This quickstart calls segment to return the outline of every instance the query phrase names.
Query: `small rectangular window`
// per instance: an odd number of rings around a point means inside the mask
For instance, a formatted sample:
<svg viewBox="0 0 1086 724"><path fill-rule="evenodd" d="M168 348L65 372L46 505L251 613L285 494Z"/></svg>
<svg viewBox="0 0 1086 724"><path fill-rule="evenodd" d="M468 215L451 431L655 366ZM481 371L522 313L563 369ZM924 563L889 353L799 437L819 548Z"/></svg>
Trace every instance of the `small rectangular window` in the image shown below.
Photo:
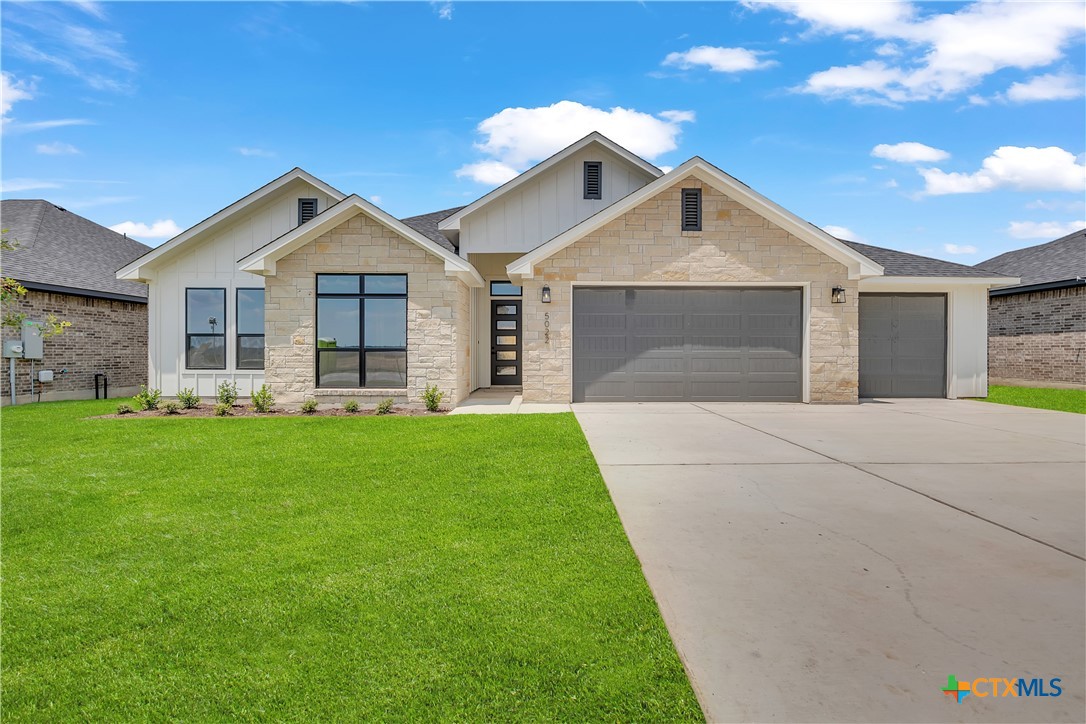
<svg viewBox="0 0 1086 724"><path fill-rule="evenodd" d="M522 296L522 287L511 283L507 281L492 281L490 284L490 295L496 297L518 297Z"/></svg>
<svg viewBox="0 0 1086 724"><path fill-rule="evenodd" d="M602 199L602 162L596 161L586 161L584 164L584 199Z"/></svg>
<svg viewBox="0 0 1086 724"><path fill-rule="evenodd" d="M304 224L314 218L317 214L318 199L314 198L302 198L298 200L298 226Z"/></svg>
<svg viewBox="0 0 1086 724"><path fill-rule="evenodd" d="M186 369L226 369L226 360L225 329L226 325L226 290L222 288L188 288L186 292Z"/></svg>
<svg viewBox="0 0 1086 724"><path fill-rule="evenodd" d="M682 189L681 194L681 207L682 231L702 231L701 189Z"/></svg>
<svg viewBox="0 0 1086 724"><path fill-rule="evenodd" d="M236 338L236 368L241 369L264 369L264 350L265 344L264 321L264 288L238 288L237 292L236 305L237 327Z"/></svg>
<svg viewBox="0 0 1086 724"><path fill-rule="evenodd" d="M403 274L317 274L317 387L336 387L403 388L407 386L407 296L408 276Z"/></svg>

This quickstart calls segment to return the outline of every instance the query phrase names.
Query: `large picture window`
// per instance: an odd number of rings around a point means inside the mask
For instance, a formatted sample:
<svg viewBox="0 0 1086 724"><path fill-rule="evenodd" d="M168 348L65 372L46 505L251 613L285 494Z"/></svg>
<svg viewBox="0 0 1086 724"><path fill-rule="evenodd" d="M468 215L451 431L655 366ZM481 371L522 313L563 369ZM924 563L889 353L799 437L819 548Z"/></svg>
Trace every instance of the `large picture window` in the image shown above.
<svg viewBox="0 0 1086 724"><path fill-rule="evenodd" d="M225 341L226 321L226 290L222 288L188 288L186 292L186 368L191 369L226 369L226 345Z"/></svg>
<svg viewBox="0 0 1086 724"><path fill-rule="evenodd" d="M264 370L264 352L265 344L264 321L264 288L238 288L236 302L237 314L236 349L236 368Z"/></svg>
<svg viewBox="0 0 1086 724"><path fill-rule="evenodd" d="M403 388L407 386L407 276L388 274L361 275L355 274L317 274L317 386L328 388Z"/></svg>

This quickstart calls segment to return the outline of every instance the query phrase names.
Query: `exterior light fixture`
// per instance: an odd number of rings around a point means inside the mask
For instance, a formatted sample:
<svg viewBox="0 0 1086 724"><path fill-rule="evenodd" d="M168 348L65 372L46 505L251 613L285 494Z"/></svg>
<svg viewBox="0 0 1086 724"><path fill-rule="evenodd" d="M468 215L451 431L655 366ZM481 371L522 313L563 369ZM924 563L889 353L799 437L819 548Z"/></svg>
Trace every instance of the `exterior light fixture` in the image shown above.
<svg viewBox="0 0 1086 724"><path fill-rule="evenodd" d="M843 287L837 286L832 289L831 301L835 304L841 304L846 302L846 291Z"/></svg>
<svg viewBox="0 0 1086 724"><path fill-rule="evenodd" d="M543 285L541 292L541 303L551 303L551 290L549 285Z"/></svg>

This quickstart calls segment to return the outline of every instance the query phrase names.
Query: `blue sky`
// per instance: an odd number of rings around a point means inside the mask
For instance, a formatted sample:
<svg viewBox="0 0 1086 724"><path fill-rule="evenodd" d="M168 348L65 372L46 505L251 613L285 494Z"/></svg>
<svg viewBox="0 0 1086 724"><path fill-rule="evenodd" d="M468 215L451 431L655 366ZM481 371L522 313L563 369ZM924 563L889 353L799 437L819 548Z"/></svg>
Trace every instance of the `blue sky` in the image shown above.
<svg viewBox="0 0 1086 724"><path fill-rule="evenodd" d="M1086 223L1086 107L1083 100L1083 36L1086 8L1082 3L646 3L2 3L3 198L43 198L155 245L297 165L343 190L369 197L398 217L465 204L591 130L598 130L663 167L700 155L804 218L857 240L968 263L1059 236Z"/></svg>

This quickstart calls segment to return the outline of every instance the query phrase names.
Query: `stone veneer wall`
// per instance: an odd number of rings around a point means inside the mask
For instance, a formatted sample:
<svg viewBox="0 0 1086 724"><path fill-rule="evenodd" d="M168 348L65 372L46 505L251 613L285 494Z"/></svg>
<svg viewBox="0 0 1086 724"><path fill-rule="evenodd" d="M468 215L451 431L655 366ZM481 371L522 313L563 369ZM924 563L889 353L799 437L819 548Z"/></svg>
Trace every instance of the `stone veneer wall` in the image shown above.
<svg viewBox="0 0 1086 724"><path fill-rule="evenodd" d="M101 372L108 376L110 398L131 395L148 382L148 321L147 304L31 290L12 310L25 313L32 320L44 320L50 313L73 324L61 334L44 340L44 359L40 361L16 360L16 394L19 402L35 401L41 391L41 401L94 398L94 374ZM34 394L31 398L31 367L36 370L47 369L54 370L54 382L34 384ZM5 358L0 373L3 405L10 403L9 364ZM4 327L3 339L19 339L20 330Z"/></svg>
<svg viewBox="0 0 1086 724"><path fill-rule="evenodd" d="M990 297L988 318L989 338L989 378L995 385L1002 381L1054 382L1086 385L1086 286Z"/></svg>
<svg viewBox="0 0 1086 724"><path fill-rule="evenodd" d="M391 396L398 402L419 402L419 395L427 384L435 384L446 393L445 404L454 405L469 393L464 348L470 343L467 286L446 274L442 260L361 213L276 262L276 274L266 278L266 381L280 402L296 404L314 396L320 402L340 403L352 398L369 404ZM315 377L315 285L317 273L404 273L408 274L407 389L317 389Z"/></svg>
<svg viewBox="0 0 1086 724"><path fill-rule="evenodd" d="M524 359L523 396L525 401L570 401L572 366L571 282L810 282L810 398L812 402L855 403L858 399L858 312L857 283L849 280L846 267L697 179L690 176L536 266L536 279L524 281ZM681 232L680 197L682 188L703 188L702 232ZM846 288L847 304L831 304L831 290L835 285ZM544 283L551 286L552 303L542 305L539 292ZM550 342L544 342L544 321L549 313Z"/></svg>

